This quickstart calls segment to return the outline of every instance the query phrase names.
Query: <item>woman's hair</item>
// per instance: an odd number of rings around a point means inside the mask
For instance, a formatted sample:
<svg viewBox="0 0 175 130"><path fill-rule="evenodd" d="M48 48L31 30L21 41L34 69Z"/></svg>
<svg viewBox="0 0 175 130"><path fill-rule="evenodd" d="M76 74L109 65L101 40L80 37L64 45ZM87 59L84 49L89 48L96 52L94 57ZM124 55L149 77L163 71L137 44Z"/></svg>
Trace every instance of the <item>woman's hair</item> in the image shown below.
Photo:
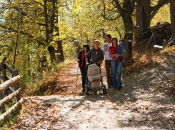
<svg viewBox="0 0 175 130"><path fill-rule="evenodd" d="M111 41L112 41L112 45L113 45L113 41L116 40L116 45L118 41L119 40L115 37L113 37Z"/></svg>
<svg viewBox="0 0 175 130"><path fill-rule="evenodd" d="M85 44L82 46L87 48L87 53L90 49L89 45Z"/></svg>

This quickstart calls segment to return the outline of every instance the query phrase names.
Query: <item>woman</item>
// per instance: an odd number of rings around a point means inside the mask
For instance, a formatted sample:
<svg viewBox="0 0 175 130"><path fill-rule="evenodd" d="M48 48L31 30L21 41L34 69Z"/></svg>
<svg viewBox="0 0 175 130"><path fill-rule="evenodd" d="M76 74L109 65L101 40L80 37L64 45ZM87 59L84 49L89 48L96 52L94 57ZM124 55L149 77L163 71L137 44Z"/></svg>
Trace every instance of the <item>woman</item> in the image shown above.
<svg viewBox="0 0 175 130"><path fill-rule="evenodd" d="M109 53L112 59L111 62L112 76L112 78L114 90L117 90L118 88L116 76L117 76L117 67L118 63L116 62L118 57L118 47L117 42L118 44L118 39L116 38L112 38L112 46L109 47Z"/></svg>
<svg viewBox="0 0 175 130"><path fill-rule="evenodd" d="M115 50L113 49L114 51L111 51L112 49L110 49L111 54L111 56L113 59L111 66L113 73L113 80L116 82L114 82L115 84L114 89L118 89L118 90L122 88L121 74L122 72L123 62L123 58L125 54L124 50L125 48L125 44L123 43L123 39L120 39L119 44L117 47L117 42L118 42L117 38L113 38L112 43L112 44L111 48L115 48ZM117 76L117 80L116 78Z"/></svg>
<svg viewBox="0 0 175 130"><path fill-rule="evenodd" d="M84 50L80 51L78 58L79 67L81 72L82 80L82 89L83 87L82 92L85 92L85 88L86 76L86 58L85 57L89 50L90 50L89 45L85 44L84 46L83 44L83 49Z"/></svg>

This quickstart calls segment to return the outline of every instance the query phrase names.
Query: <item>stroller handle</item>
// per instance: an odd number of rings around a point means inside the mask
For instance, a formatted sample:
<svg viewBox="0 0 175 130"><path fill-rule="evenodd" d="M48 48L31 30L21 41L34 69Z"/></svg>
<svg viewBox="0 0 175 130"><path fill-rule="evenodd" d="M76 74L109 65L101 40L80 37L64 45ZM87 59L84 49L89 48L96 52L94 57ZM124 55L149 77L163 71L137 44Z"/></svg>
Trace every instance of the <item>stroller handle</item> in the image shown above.
<svg viewBox="0 0 175 130"><path fill-rule="evenodd" d="M89 65L96 64L100 69L100 64L97 62L91 62L93 63L86 64L86 68L88 68Z"/></svg>

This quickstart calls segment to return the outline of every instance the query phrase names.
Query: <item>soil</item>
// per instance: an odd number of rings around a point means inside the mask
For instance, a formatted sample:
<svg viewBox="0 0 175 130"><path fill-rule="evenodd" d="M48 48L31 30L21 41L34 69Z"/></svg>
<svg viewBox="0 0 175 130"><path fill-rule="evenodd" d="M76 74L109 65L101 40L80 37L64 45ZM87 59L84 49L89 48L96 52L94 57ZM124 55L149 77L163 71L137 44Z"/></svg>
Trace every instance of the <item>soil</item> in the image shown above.
<svg viewBox="0 0 175 130"><path fill-rule="evenodd" d="M24 101L21 114L19 117L20 121L11 128L13 130L171 130L175 129L175 89L175 51L171 53L153 57L149 63L143 60L142 63L138 62L136 66L132 65L131 72L127 67L123 68L129 71L123 74L123 88L119 91L111 89L107 89L107 95L97 94L91 94L87 96L81 92L81 83L80 72L77 68L77 64L75 63L70 64L67 70L57 74L57 80L59 81L61 89L51 95L45 96L23 97ZM102 67L104 82L106 84L106 79L104 67ZM79 74L77 76L77 69Z"/></svg>

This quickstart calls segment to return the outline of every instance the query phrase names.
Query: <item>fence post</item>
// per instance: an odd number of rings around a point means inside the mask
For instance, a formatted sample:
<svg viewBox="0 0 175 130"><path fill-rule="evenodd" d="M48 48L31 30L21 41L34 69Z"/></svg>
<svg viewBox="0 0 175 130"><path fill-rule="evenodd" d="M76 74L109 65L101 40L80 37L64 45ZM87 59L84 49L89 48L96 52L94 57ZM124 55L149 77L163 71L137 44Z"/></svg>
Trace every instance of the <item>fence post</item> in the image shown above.
<svg viewBox="0 0 175 130"><path fill-rule="evenodd" d="M19 89L19 82L15 84L14 87L15 90ZM18 75L19 75L19 74L18 70L15 70L14 73L16 73L12 76L14 77ZM19 101L21 99L20 95L17 95L16 99L17 97L17 101Z"/></svg>
<svg viewBox="0 0 175 130"><path fill-rule="evenodd" d="M4 83L7 79L6 72L6 66L4 61L2 62L1 63L2 71L2 75L3 81ZM1 92L0 93L0 99L3 99L5 94L6 94L7 91L3 91ZM5 111L5 105L1 106L1 112L4 113Z"/></svg>
<svg viewBox="0 0 175 130"><path fill-rule="evenodd" d="M3 66L2 69L3 82L7 81L8 79L6 72L6 65L4 61L3 61L1 65ZM7 95L8 95L9 89L8 87L8 89L4 91L4 96Z"/></svg>
<svg viewBox="0 0 175 130"><path fill-rule="evenodd" d="M4 83L7 79L6 72L6 66L5 62L2 62L1 64L2 68L2 73L3 81Z"/></svg>

